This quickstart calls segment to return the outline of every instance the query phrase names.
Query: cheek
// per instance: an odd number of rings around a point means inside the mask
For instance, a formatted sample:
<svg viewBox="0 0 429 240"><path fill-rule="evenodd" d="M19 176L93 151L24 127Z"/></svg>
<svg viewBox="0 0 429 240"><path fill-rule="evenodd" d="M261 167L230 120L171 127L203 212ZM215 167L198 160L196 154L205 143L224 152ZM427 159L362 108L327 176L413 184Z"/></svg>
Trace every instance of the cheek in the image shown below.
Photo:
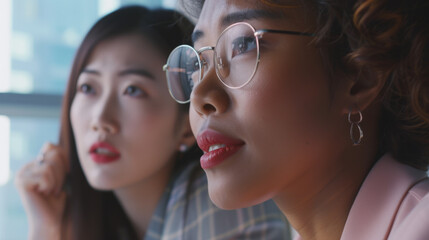
<svg viewBox="0 0 429 240"><path fill-rule="evenodd" d="M327 75L323 71L319 64L311 64L311 60L307 61L305 59L295 58L294 61L280 61L280 59L274 59L270 64L266 64L258 70L252 85L250 89L255 89L238 101L247 105L246 109L240 114L244 117L246 114L254 112L252 117L247 116L247 121L251 121L253 126L265 126L264 129L256 130L257 137L253 136L252 139L265 139L266 142L275 142L282 147L281 151L285 150L289 148L291 153L297 151L303 151L313 145L318 145L323 139L317 139L326 135L330 117L332 110L330 106L330 93ZM273 146L268 148L272 150Z"/></svg>
<svg viewBox="0 0 429 240"><path fill-rule="evenodd" d="M314 130L313 128L325 123L328 114L330 110L330 98L329 81L328 76L325 71L318 52L314 49L309 49L301 46L299 53L296 49L292 50L290 55L295 57L279 59L272 58L275 62L269 65L278 70L271 69L271 72L278 72L272 76L273 80L268 87L273 97L271 98L274 102L278 112L286 119L291 120L290 124L294 124L297 126L302 126L307 129Z"/></svg>
<svg viewBox="0 0 429 240"><path fill-rule="evenodd" d="M77 143L78 147L79 149L79 147L82 143L81 139L84 133L88 132L88 126L90 125L90 121L89 117L88 110L84 110L86 109L86 107L82 107L82 101L77 97L76 96L72 103L70 110L70 119L73 133Z"/></svg>
<svg viewBox="0 0 429 240"><path fill-rule="evenodd" d="M162 148L170 149L175 145L178 138L176 132L177 109L169 106L147 107L140 106L139 108L128 108L129 111L125 110L121 113L122 118L121 123L121 130L128 145L133 146L134 151L143 151L154 152L154 153Z"/></svg>
<svg viewBox="0 0 429 240"><path fill-rule="evenodd" d="M91 118L89 113L91 112L90 106L87 102L83 101L77 96L76 96L72 103L70 110L70 121L72 129L75 139L78 150L84 145L84 135L88 134L90 131Z"/></svg>
<svg viewBox="0 0 429 240"><path fill-rule="evenodd" d="M167 129L170 130L171 126L170 126L173 121L173 115L174 109L168 108L167 110L166 106L159 105L155 106L152 104L139 104L127 103L129 105L121 107L118 113L118 119L120 123L122 131L127 134L132 133L141 133L145 131L146 135L153 132L162 131L159 133L165 132Z"/></svg>
<svg viewBox="0 0 429 240"><path fill-rule="evenodd" d="M126 129L123 129L123 143L121 144L126 150L126 155L123 155L128 159L129 169L134 169L129 172L131 177L141 178L152 174L170 163L170 161L177 150L180 139L175 128L175 117L171 114L157 114L149 117L145 115L140 118L130 119L129 124L123 125ZM127 126L135 126L133 127L126 127Z"/></svg>
<svg viewBox="0 0 429 240"><path fill-rule="evenodd" d="M191 128L192 131L194 136L198 136L197 135L200 129L203 122L203 118L197 113L191 104L189 111L189 117Z"/></svg>
<svg viewBox="0 0 429 240"><path fill-rule="evenodd" d="M87 157L85 153L86 153L88 146L86 145L85 136L90 132L88 128L90 124L89 114L88 113L88 108L82 107L84 102L80 100L78 96L76 96L72 103L70 110L70 118L72 129L73 134L75 139L75 142L80 163L85 175L90 182L93 187L98 185L93 183L92 180L98 178L94 178L90 173L93 173L92 169L97 169L91 161L86 161Z"/></svg>
<svg viewBox="0 0 429 240"><path fill-rule="evenodd" d="M76 103L76 99L72 102L71 106L69 114L70 114L70 119L73 130L78 123L78 119L77 117L79 114L79 104Z"/></svg>

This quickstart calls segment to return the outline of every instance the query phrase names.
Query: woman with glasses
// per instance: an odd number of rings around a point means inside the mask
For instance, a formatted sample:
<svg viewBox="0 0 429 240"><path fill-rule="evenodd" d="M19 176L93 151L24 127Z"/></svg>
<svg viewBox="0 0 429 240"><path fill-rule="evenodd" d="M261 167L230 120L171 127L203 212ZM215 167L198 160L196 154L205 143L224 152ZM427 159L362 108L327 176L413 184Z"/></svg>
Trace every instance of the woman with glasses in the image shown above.
<svg viewBox="0 0 429 240"><path fill-rule="evenodd" d="M196 145L188 121L188 105L179 105L169 96L166 79L162 69L168 55L177 45L187 43L194 25L173 10L149 10L143 7L132 6L120 9L100 19L91 29L78 49L71 72L64 100L60 141L59 145L48 144L44 148L39 159L24 166L17 176L17 183L28 215L30 228L30 239L44 240L53 239L109 239L182 240L289 239L288 229L283 216L272 201L253 207L229 211L222 210L213 205L208 196L206 176L197 162L202 153ZM68 172L66 187L62 190L64 179Z"/></svg>
<svg viewBox="0 0 429 240"><path fill-rule="evenodd" d="M215 204L222 208L231 209L251 206L272 198L299 234L298 239L429 239L429 180L426 173L429 162L429 27L429 2L421 0L416 1L336 0L332 1L290 0L208 0L204 1L184 1L185 9L199 18L193 33L193 46L181 46L172 51L165 67L171 95L180 103L191 102L190 117L192 130L203 153L200 162L208 177L209 193Z"/></svg>

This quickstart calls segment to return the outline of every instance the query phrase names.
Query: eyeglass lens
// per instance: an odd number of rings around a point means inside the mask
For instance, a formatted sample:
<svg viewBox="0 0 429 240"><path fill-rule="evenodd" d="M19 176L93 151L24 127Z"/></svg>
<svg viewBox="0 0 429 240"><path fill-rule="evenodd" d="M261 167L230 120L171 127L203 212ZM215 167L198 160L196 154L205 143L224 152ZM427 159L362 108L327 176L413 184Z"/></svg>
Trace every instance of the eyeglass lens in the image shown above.
<svg viewBox="0 0 429 240"><path fill-rule="evenodd" d="M259 56L259 51L258 40L254 34L254 30L250 25L243 23L234 24L229 27L221 34L215 47L214 60L214 65L218 78L227 86L231 88L238 88L242 87L250 81L256 69ZM191 92L195 84L201 81L203 71L199 53L191 47L186 45L182 45L174 50L170 55L166 65L168 65L167 76L168 85L171 95L179 102L185 102L189 101Z"/></svg>
<svg viewBox="0 0 429 240"><path fill-rule="evenodd" d="M201 68L198 53L190 46L183 45L178 47L172 51L167 62L168 67L167 74L167 81L169 90L173 98L179 102L185 103L190 99L190 95L194 85L199 80L201 73Z"/></svg>

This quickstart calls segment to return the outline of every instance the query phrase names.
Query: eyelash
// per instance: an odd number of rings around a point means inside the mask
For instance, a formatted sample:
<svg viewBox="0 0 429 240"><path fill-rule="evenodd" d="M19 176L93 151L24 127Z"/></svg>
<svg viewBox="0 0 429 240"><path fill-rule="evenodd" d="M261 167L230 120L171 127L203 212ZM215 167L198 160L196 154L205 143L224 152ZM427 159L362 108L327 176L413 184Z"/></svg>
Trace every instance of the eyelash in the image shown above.
<svg viewBox="0 0 429 240"><path fill-rule="evenodd" d="M241 37L236 39L232 42L233 44L233 53L232 51L233 56L232 57L247 53L253 50L254 49L256 49L256 40L253 38L255 37Z"/></svg>
<svg viewBox="0 0 429 240"><path fill-rule="evenodd" d="M147 97L147 93L145 91L138 87L131 85L127 87L126 88L124 92L124 95L128 95L132 97ZM136 96L135 92L138 91L137 95ZM131 94L130 92L131 90Z"/></svg>
<svg viewBox="0 0 429 240"><path fill-rule="evenodd" d="M94 94L94 90L92 86L88 84L84 83L85 84L81 84L78 88L78 91L83 93L86 94Z"/></svg>
<svg viewBox="0 0 429 240"><path fill-rule="evenodd" d="M131 86L127 86L123 93L123 95L128 95L131 97L147 97L147 92L136 86L130 85ZM85 83L78 86L78 92L80 92L86 95L91 95L95 94L95 90L94 89L90 84Z"/></svg>

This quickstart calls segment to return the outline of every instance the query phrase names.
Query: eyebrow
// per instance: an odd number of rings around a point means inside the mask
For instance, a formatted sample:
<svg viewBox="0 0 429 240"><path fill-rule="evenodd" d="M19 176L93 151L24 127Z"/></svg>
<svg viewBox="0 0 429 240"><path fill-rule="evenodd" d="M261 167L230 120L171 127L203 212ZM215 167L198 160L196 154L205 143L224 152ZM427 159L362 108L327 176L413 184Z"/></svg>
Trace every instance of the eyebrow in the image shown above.
<svg viewBox="0 0 429 240"><path fill-rule="evenodd" d="M250 9L248 10L240 11L231 13L223 17L221 21L221 28L223 29L230 25L234 23L246 21L256 19L278 19L286 16L283 12L265 9ZM192 42L194 43L204 36L204 32L200 30L197 30L192 33Z"/></svg>
<svg viewBox="0 0 429 240"><path fill-rule="evenodd" d="M137 75L148 78L152 80L155 80L155 76L152 73L145 69L126 69L128 70L121 71L119 74L119 76L133 75Z"/></svg>
<svg viewBox="0 0 429 240"><path fill-rule="evenodd" d="M85 68L80 72L83 73L95 75L100 75L100 73L98 71L86 68Z"/></svg>
<svg viewBox="0 0 429 240"><path fill-rule="evenodd" d="M156 80L155 79L154 75L147 70L145 69L135 69L131 68L133 69L127 69L119 73L119 76L133 75L137 75L142 76L148 78L152 80ZM86 68L82 70L82 73L96 75L98 76L101 75L99 71L91 69Z"/></svg>

